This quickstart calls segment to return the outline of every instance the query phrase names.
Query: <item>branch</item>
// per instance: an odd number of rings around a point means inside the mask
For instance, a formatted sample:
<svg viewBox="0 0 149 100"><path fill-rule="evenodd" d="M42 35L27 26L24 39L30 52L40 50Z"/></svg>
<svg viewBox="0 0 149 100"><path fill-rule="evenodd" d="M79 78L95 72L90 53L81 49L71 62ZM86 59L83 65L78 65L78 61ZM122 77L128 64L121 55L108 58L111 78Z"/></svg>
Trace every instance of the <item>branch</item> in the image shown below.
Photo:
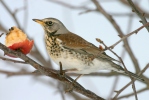
<svg viewBox="0 0 149 100"><path fill-rule="evenodd" d="M130 82L118 91L117 92L117 93L113 99L114 100L116 99L117 100L116 97L117 99L118 95L130 85L132 84L132 81ZM149 62L142 71L138 74L139 76L145 72L149 67ZM134 81L135 81L135 80L134 79Z"/></svg>
<svg viewBox="0 0 149 100"><path fill-rule="evenodd" d="M121 75L126 77L127 75L119 73L109 72L107 73L103 72L105 73L99 72L94 72L96 73L85 74L84 77L88 76L99 77L111 77ZM3 74L4 74L8 75L6 74L11 74L11 76L20 75L38 75L36 74L42 75L38 70L36 70L33 72L27 72L27 71L22 73L18 72L15 72L3 70ZM67 73L67 75L74 76L78 76L78 74L72 73ZM5 73L5 72L6 72L7 73ZM34 73L35 73L35 74L34 74Z"/></svg>
<svg viewBox="0 0 149 100"><path fill-rule="evenodd" d="M27 62L15 60L7 58L1 57L0 58L1 59L7 61L13 62L16 63L29 64Z"/></svg>
<svg viewBox="0 0 149 100"><path fill-rule="evenodd" d="M106 12L97 1L98 0L92 0L92 1L96 6L98 11L104 15L109 21L110 23L111 21L111 23L117 31L119 33L123 34L120 28L112 17L112 16L106 13Z"/></svg>
<svg viewBox="0 0 149 100"><path fill-rule="evenodd" d="M136 9L137 9L141 12L145 13L145 15L148 19L149 17L149 13L148 12L143 10L142 8L135 4ZM125 0L118 0L118 1L131 8L130 4ZM137 0L139 1L141 0Z"/></svg>
<svg viewBox="0 0 149 100"><path fill-rule="evenodd" d="M16 75L14 76L19 75L17 76L24 75L33 75L33 73L31 72L27 72L26 70L22 70L17 72L8 71L2 70L0 70L0 73L6 74L8 78L9 77L12 76ZM36 75L37 75L37 74L36 73Z"/></svg>
<svg viewBox="0 0 149 100"><path fill-rule="evenodd" d="M1 32L0 37L5 34L3 32L2 34Z"/></svg>
<svg viewBox="0 0 149 100"><path fill-rule="evenodd" d="M124 36L117 42L111 46L109 47L112 49L118 44L122 41L129 37L130 36L136 33L137 35L138 31L139 31L143 28L147 26L149 26L149 22L147 23L146 24L142 26L130 33Z"/></svg>
<svg viewBox="0 0 149 100"><path fill-rule="evenodd" d="M23 28L25 31L28 25L27 24L28 20L27 22L28 18L28 0L24 0L24 20L23 24L24 23Z"/></svg>
<svg viewBox="0 0 149 100"><path fill-rule="evenodd" d="M134 12L140 17L142 21L141 21L144 26L147 22L146 18L144 16L145 14L140 12L135 6L131 0L127 0ZM146 28L148 31L149 33L149 27L147 25Z"/></svg>
<svg viewBox="0 0 149 100"><path fill-rule="evenodd" d="M114 55L118 57L122 64L124 68L124 72L125 70L126 74L127 72L130 78L132 83L132 87L135 95L136 100L138 100L136 92L135 83L134 85L134 80L128 71L122 59L120 58L122 57L120 57L113 51L104 44L104 42L99 39L96 39L96 40L104 45L106 49L107 49L113 53Z"/></svg>
<svg viewBox="0 0 149 100"><path fill-rule="evenodd" d="M110 93L108 97L108 100L110 100L112 97L116 88L118 84L119 78L119 76L117 76L114 81L113 86ZM121 58L123 58L124 59L126 51L123 49L122 51ZM119 64L120 64L120 63L119 62Z"/></svg>
<svg viewBox="0 0 149 100"><path fill-rule="evenodd" d="M124 95L116 99L120 99L125 98L127 97L127 98L134 95L134 93L131 93ZM137 91L137 95L138 94L144 91L149 90L149 87L144 87L146 88L143 88Z"/></svg>
<svg viewBox="0 0 149 100"><path fill-rule="evenodd" d="M7 30L1 23L0 21L0 30L3 32L7 33Z"/></svg>
<svg viewBox="0 0 149 100"><path fill-rule="evenodd" d="M112 49L122 41L123 41L133 34L137 33L136 34L140 31L140 30L146 26L149 26L149 22L147 23L146 24L142 26L130 33L124 36L118 41L114 44L108 47L104 44L106 48L105 50L101 51L99 55L101 54L108 49L108 50ZM102 43L104 42L102 41L101 40L97 38L96 40L99 42L103 42Z"/></svg>
<svg viewBox="0 0 149 100"><path fill-rule="evenodd" d="M94 93L88 90L87 90L80 85L80 84L76 82L73 84L70 83L75 80L72 79L72 78L66 75L61 76L60 74L59 76L59 71L46 67L42 66L33 60L23 54L19 52L14 51L8 48L1 43L0 44L0 49L4 51L5 54L12 54L10 55L15 56L19 58L20 58L26 62L27 62L33 67L39 71L41 71L39 72L47 76L51 77L60 81L65 84L73 85L73 90L86 96L92 99L97 100L105 100L101 97L100 97Z"/></svg>
<svg viewBox="0 0 149 100"><path fill-rule="evenodd" d="M65 7L67 7L71 9L78 9L76 10L80 9L78 10L82 9L87 10L91 10L91 9L85 6L77 6L71 5L68 3L63 2L60 0L46 0L60 5L61 5Z"/></svg>
<svg viewBox="0 0 149 100"><path fill-rule="evenodd" d="M5 1L1 0L0 1L5 8L12 17L16 23L19 29L20 28L21 30L21 27L15 15L15 13L12 13L10 9L8 7L4 2Z"/></svg>
<svg viewBox="0 0 149 100"><path fill-rule="evenodd" d="M101 6L97 1L98 0L92 0L92 1L95 5L99 13L101 13L109 20L116 30L120 36L124 36L124 33L123 33L118 25L112 17L113 16L111 16L108 14L107 13ZM124 45L124 46L128 53L135 67L134 67L137 73L140 72L140 68L138 62L131 49L127 40L127 38L123 41Z"/></svg>

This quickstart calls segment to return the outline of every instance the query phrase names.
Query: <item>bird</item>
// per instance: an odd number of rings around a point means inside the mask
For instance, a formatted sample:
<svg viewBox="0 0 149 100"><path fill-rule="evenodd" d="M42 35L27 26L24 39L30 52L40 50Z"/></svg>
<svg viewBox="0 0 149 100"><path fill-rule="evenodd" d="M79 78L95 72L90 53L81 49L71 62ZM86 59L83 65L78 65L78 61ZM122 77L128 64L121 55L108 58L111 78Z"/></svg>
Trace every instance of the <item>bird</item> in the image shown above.
<svg viewBox="0 0 149 100"><path fill-rule="evenodd" d="M59 64L60 61L62 63L62 67L67 71L73 73L79 74L80 75L77 79L82 75L91 73L96 72L99 70L109 70L125 74L141 81L145 81L139 76L129 71L125 71L123 67L115 63L116 60L113 58L109 56L104 52L98 48L98 47L84 39L78 35L69 31L61 21L55 18L46 18L42 19L34 19L32 20L38 23L43 27L44 31L44 37L47 51L51 59L57 64Z"/></svg>

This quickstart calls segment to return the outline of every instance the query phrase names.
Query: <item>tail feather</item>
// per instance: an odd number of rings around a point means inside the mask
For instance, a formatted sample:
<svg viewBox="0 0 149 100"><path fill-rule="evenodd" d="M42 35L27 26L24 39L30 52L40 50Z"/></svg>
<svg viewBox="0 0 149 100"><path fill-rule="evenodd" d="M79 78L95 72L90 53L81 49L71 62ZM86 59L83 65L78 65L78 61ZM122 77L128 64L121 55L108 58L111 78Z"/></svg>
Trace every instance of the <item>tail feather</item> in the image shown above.
<svg viewBox="0 0 149 100"><path fill-rule="evenodd" d="M145 80L136 74L133 73L129 71L125 72L125 74L129 76L130 75L134 78L144 82Z"/></svg>
<svg viewBox="0 0 149 100"><path fill-rule="evenodd" d="M129 71L126 72L121 66L112 62L111 61L111 66L112 64L113 68L115 68L114 72L115 71L122 73L123 73L129 76L130 75L134 78L143 82L145 81L145 80L136 74L133 73Z"/></svg>

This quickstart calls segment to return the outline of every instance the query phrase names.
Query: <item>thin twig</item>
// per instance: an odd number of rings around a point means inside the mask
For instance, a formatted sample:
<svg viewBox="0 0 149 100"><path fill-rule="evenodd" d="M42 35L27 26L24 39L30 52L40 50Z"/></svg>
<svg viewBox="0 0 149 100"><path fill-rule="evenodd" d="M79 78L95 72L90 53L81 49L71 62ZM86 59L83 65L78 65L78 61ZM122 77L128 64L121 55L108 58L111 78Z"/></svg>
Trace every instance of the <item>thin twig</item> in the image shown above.
<svg viewBox="0 0 149 100"><path fill-rule="evenodd" d="M119 76L116 76L114 81L113 86L111 90L107 100L111 100L111 98L117 85L118 85Z"/></svg>
<svg viewBox="0 0 149 100"><path fill-rule="evenodd" d="M96 40L104 45L106 49L107 49L113 53L114 55L118 57L122 64L126 73L128 74L132 82L132 85L135 96L136 100L138 100L136 92L135 83L134 85L134 80L128 71L122 59L120 58L122 57L120 57L112 50L105 45L104 42L98 39L96 39Z"/></svg>
<svg viewBox="0 0 149 100"><path fill-rule="evenodd" d="M14 62L12 63L17 63L28 64L27 62L15 60L7 58L1 57L0 58L1 59L7 61Z"/></svg>
<svg viewBox="0 0 149 100"><path fill-rule="evenodd" d="M113 86L110 93L108 97L108 100L111 100L112 96L113 95L117 85L118 84L119 76L116 76ZM123 58L124 59L126 51L123 49L121 56L121 58ZM119 64L120 64L120 63L119 62Z"/></svg>
<svg viewBox="0 0 149 100"><path fill-rule="evenodd" d="M111 21L111 23L118 32L119 33L123 34L123 33L120 28L117 24L115 20L114 20L112 16L107 13L106 12L97 1L98 0L92 0L92 1L96 6L97 10L105 16L109 21L110 23Z"/></svg>
<svg viewBox="0 0 149 100"><path fill-rule="evenodd" d="M79 15L91 12L96 11L98 10L94 9L89 9L87 10L86 10L82 12L79 13Z"/></svg>
<svg viewBox="0 0 149 100"><path fill-rule="evenodd" d="M25 31L28 25L27 24L28 20L27 22L28 18L28 0L24 0L24 17L25 15L24 20L24 26L23 27Z"/></svg>
<svg viewBox="0 0 149 100"><path fill-rule="evenodd" d="M134 95L134 93L131 93L124 95L117 98L118 100L124 98L126 98L127 96L127 98ZM146 88L143 88L137 91L137 95L138 94L142 92L149 90L149 87L144 87Z"/></svg>
<svg viewBox="0 0 149 100"><path fill-rule="evenodd" d="M130 36L136 33L137 35L138 31L139 31L143 28L147 26L149 26L149 22L147 23L146 24L142 26L130 33L122 37L121 39L111 46L109 47L112 49L118 44L122 41L129 37Z"/></svg>
<svg viewBox="0 0 149 100"><path fill-rule="evenodd" d="M6 77L14 76L27 75L38 75L36 74L31 73L33 72L28 72L25 70L20 71L16 72L8 71L4 70L0 70L1 75L2 74L6 74L8 76Z"/></svg>
<svg viewBox="0 0 149 100"><path fill-rule="evenodd" d="M59 92L61 96L61 100L65 100L65 96L63 92L64 88L64 85L59 82L58 82L57 86L58 92Z"/></svg>
<svg viewBox="0 0 149 100"><path fill-rule="evenodd" d="M20 28L21 30L21 27L14 13L12 13L10 9L8 7L4 2L4 0L0 0L0 1L5 8L12 17L16 23L19 29Z"/></svg>
<svg viewBox="0 0 149 100"><path fill-rule="evenodd" d="M128 86L132 84L132 81L127 84L122 88L118 91L117 90L117 94L114 96L113 100L115 100L121 92L127 88ZM149 65L148 63L145 67L138 75L139 76L145 72L149 67ZM134 79L134 81L135 81L135 80Z"/></svg>
<svg viewBox="0 0 149 100"><path fill-rule="evenodd" d="M92 1L95 5L99 13L101 13L110 21L108 22L112 22L111 23L116 30L120 36L124 36L124 34L116 22L111 15L108 14L101 6L97 1L98 0L92 0ZM134 54L131 49L127 40L127 39L128 38L124 39L123 44L124 42L124 46L128 53L135 67L136 68L138 68L136 69L140 68L139 64Z"/></svg>
<svg viewBox="0 0 149 100"><path fill-rule="evenodd" d="M118 73L120 74L112 72L106 73L99 72L101 73L97 72L94 72L96 73L85 74L84 77L90 76L97 77L111 77L120 75L125 76L127 75L122 74ZM67 73L67 75L74 76L78 76L78 74L71 73ZM41 75L43 75L37 70L33 72L33 73ZM11 72L11 71L9 72L13 74L11 75L18 75L19 73L20 72L16 73L18 72ZM27 73L29 72L25 73L24 74L25 75L32 75ZM23 73L21 74L22 75L23 75ZM33 75L34 75L35 74L33 74Z"/></svg>
<svg viewBox="0 0 149 100"><path fill-rule="evenodd" d="M46 0L57 4L61 4L59 5L64 6L74 10L74 9L78 10L82 9L87 10L91 9L85 6L78 6L70 5L69 3L63 2L60 0Z"/></svg>
<svg viewBox="0 0 149 100"><path fill-rule="evenodd" d="M142 21L141 21L144 26L147 22L146 18L144 17L144 13L142 13L137 9L132 1L133 0L127 0L130 5L135 13L140 17ZM149 27L147 25L146 28L148 31L149 33Z"/></svg>
<svg viewBox="0 0 149 100"><path fill-rule="evenodd" d="M4 33L1 33L0 36L1 37Z"/></svg>
<svg viewBox="0 0 149 100"><path fill-rule="evenodd" d="M139 6L134 3L136 8L141 12L144 12L145 13L145 17L149 18L149 12L147 12L144 10L142 10L144 9L140 7L142 6ZM125 0L118 0L119 2L131 8L130 4ZM134 0L138 2L138 1L142 1L140 0Z"/></svg>
<svg viewBox="0 0 149 100"><path fill-rule="evenodd" d="M20 58L26 62L27 62L33 67L39 71L44 75L51 77L60 81L64 83L65 84L71 84L72 81L75 81L70 77L65 74L66 75L62 75L64 76L59 75L59 71L57 71L48 67L41 66L41 65L36 62L20 52L17 52L10 49L5 46L1 43L0 44L0 49L4 51L6 55L7 54L12 54L10 55L15 56L19 58ZM76 81L74 85L73 83L73 90L86 96L95 100L104 100L103 98L88 90L87 90L77 82Z"/></svg>
<svg viewBox="0 0 149 100"><path fill-rule="evenodd" d="M7 33L7 29L1 24L1 21L0 23L0 31Z"/></svg>

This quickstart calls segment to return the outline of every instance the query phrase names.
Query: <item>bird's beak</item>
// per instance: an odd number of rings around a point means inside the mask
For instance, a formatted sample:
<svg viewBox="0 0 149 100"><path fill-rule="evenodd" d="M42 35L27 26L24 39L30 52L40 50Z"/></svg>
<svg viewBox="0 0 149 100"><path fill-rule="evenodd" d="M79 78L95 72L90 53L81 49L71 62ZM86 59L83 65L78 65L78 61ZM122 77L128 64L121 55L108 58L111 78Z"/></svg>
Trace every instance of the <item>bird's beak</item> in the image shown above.
<svg viewBox="0 0 149 100"><path fill-rule="evenodd" d="M41 20L39 19L38 19L31 19L34 21L42 25L45 23Z"/></svg>

